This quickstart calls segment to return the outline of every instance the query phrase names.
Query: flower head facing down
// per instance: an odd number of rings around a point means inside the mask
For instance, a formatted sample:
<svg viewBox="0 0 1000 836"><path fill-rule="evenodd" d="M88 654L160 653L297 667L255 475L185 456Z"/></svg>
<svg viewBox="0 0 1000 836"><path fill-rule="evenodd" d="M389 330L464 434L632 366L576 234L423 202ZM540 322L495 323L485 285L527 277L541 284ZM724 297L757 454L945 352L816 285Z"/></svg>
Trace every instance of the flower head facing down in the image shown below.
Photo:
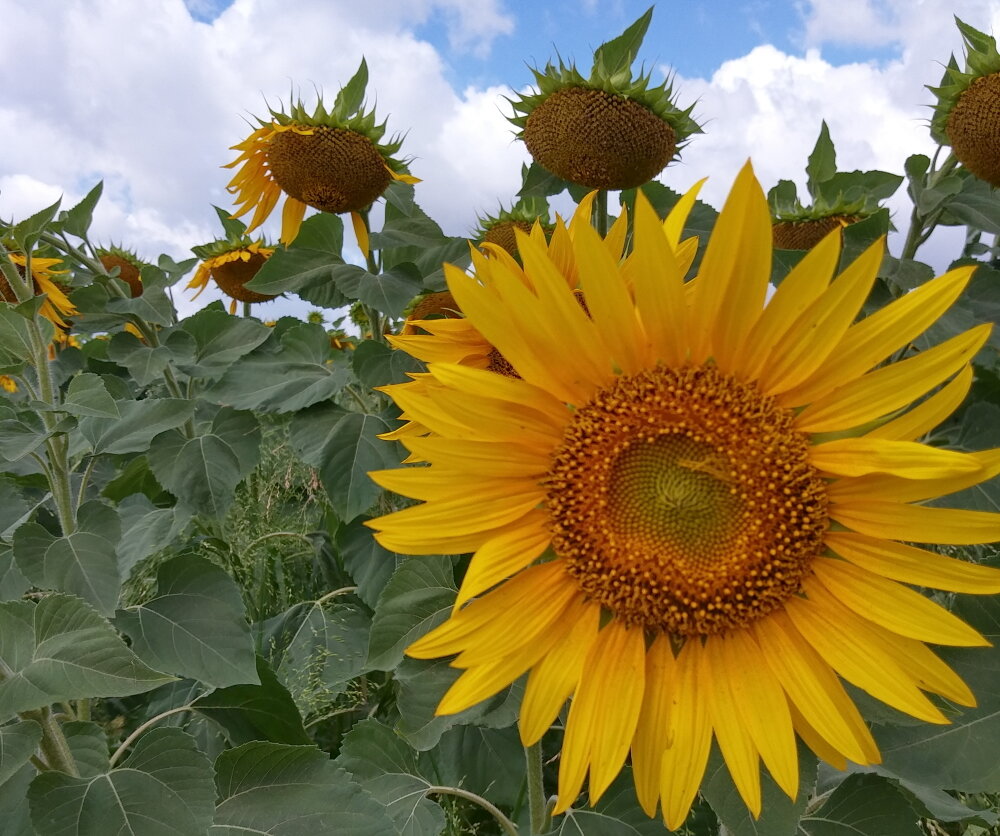
<svg viewBox="0 0 1000 836"><path fill-rule="evenodd" d="M40 313L59 328L67 328L66 318L76 315L78 311L66 294L65 286L60 284L59 277L69 272L56 268L64 262L58 258L51 258L34 255L30 258L32 283L35 295L45 295L45 300L42 304ZM7 280L0 273L0 300L12 304L17 304L17 297ZM9 252L8 257L23 276L29 262L23 253Z"/></svg>
<svg viewBox="0 0 1000 836"><path fill-rule="evenodd" d="M289 111L270 109L270 120L258 120L260 125L242 142L232 147L241 154L225 167L239 168L228 187L236 196L235 218L254 211L247 231L253 231L268 218L282 194L286 195L282 216L281 242L287 244L296 238L307 207L336 214L361 212L380 196L393 179L414 183L418 181L407 173L406 163L394 157L403 143L397 138L382 144L386 124L377 125L374 111L364 112L364 95L367 82L367 65L363 59L358 72L339 93L332 108L327 110L321 98L313 112L307 112L301 101L290 102Z"/></svg>
<svg viewBox="0 0 1000 836"><path fill-rule="evenodd" d="M535 223L539 223L547 238L550 237L554 228L550 221L547 201L543 198L535 197L522 197L507 210L500 206L495 215L490 213L478 218L478 225L472 236L479 245L489 244L501 247L516 259L518 255L515 229L529 234Z"/></svg>
<svg viewBox="0 0 1000 836"><path fill-rule="evenodd" d="M840 236L830 234L791 271L766 305L772 250L770 217L764 196L748 164L739 176L715 225L696 279L683 281L690 263L679 237L697 190L685 196L664 222L640 195L634 217L634 249L626 256L577 217L572 237L559 223L550 246L533 236L518 235L523 263L474 254L475 276L448 267L448 287L480 340L503 355L515 377L455 357L452 320L432 321L429 335L394 339L394 344L429 361L427 375L388 388L410 428L394 434L423 466L374 472L376 482L420 503L370 522L385 548L410 555L473 552L452 616L406 650L418 659L450 656L462 674L442 699L438 713L463 711L528 673L519 726L526 745L539 740L571 697L561 756L557 813L574 803L588 774L591 803L607 789L630 753L639 802L674 828L683 823L702 780L714 738L751 813L761 812L760 761L789 796L798 793L797 736L833 765L878 763L879 750L841 679L928 723L948 722L927 693L972 706L970 689L924 644L983 646L984 637L906 584L980 593L1000 591L1000 573L900 542L970 544L1000 539L1000 515L914 504L976 484L1000 472L1000 450L966 455L915 441L954 410L971 384L970 360L986 339L989 327L978 327L901 362L882 363L931 325L962 292L972 269L956 268L856 323L883 256L881 240L838 274Z"/></svg>
<svg viewBox="0 0 1000 836"><path fill-rule="evenodd" d="M263 240L243 242L218 241L211 244L192 248L193 252L203 259L186 289L198 288L193 298L197 298L212 279L223 293L232 299L231 309L235 310L236 301L251 303L269 301L276 296L258 293L245 286L259 271L273 253L275 248L265 246Z"/></svg>
<svg viewBox="0 0 1000 836"><path fill-rule="evenodd" d="M965 69L961 71L953 55L945 71L941 86L930 89L939 97L931 124L932 135L939 143L951 145L956 158L976 176L994 186L1000 185L1000 74L1000 58L995 39L975 29L957 18L956 22L966 46Z"/></svg>
<svg viewBox="0 0 1000 836"><path fill-rule="evenodd" d="M110 272L118 268L117 277L128 285L132 298L140 296L143 290L140 272L145 265L135 253L118 246L112 245L106 248L98 248L97 254L104 268Z"/></svg>
<svg viewBox="0 0 1000 836"><path fill-rule="evenodd" d="M629 189L651 180L668 164L689 136L702 130L690 116L692 108L678 109L670 81L650 87L651 74L632 75L631 67L653 13L651 8L621 35L596 50L591 75L585 78L572 63L547 64L544 71L532 70L538 90L511 100L515 115L509 120L521 130L518 134L536 162L559 178L595 189Z"/></svg>

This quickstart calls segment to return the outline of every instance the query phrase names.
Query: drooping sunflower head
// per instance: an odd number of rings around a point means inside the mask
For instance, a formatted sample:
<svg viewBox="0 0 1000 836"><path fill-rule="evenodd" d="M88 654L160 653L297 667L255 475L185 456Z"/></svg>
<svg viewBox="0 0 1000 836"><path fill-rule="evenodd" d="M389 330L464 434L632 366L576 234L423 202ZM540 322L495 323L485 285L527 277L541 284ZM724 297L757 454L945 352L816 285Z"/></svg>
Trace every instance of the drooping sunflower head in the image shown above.
<svg viewBox="0 0 1000 836"><path fill-rule="evenodd" d="M242 243L223 240L192 248L192 252L202 259L192 279L186 287L198 289L192 298L197 298L212 279L223 293L232 299L231 312L235 311L237 301L252 303L268 301L276 296L258 293L245 287L274 252L274 248L265 245L263 239L252 241L248 239Z"/></svg>
<svg viewBox="0 0 1000 836"><path fill-rule="evenodd" d="M839 237L828 236L801 259L769 298L773 237L767 203L749 165L740 174L715 225L693 282L680 237L695 192L685 196L664 222L640 194L633 214L634 248L624 257L583 220L568 241L573 259L534 236L517 235L523 263L473 254L474 275L448 267L448 287L480 341L502 354L515 376L458 358L450 319L439 333L393 339L395 345L428 362L427 374L387 388L412 429L394 434L422 466L375 472L376 482L418 503L368 523L386 549L409 554L473 553L450 618L407 649L416 658L451 657L462 673L437 707L442 715L466 709L528 673L519 724L525 744L537 742L572 698L563 735L557 814L573 804L588 773L591 803L607 789L630 753L639 803L652 816L660 805L668 827L678 828L691 808L715 740L739 791L755 817L761 810L760 761L789 797L798 794L797 737L836 767L879 762L878 746L841 680L931 724L949 722L927 693L967 706L975 700L965 683L925 644L973 646L986 639L912 586L976 593L1000 592L1000 572L901 542L970 544L1000 539L1000 514L925 506L926 500L976 485L1000 473L1000 451L958 453L917 441L958 407L972 383L971 360L987 339L990 327L978 326L901 361L886 362L932 325L958 297L973 273L969 266L952 270L859 320L883 259L884 241L877 241L841 271Z"/></svg>
<svg viewBox="0 0 1000 836"><path fill-rule="evenodd" d="M1000 185L1000 57L994 37L984 34L955 17L966 45L965 70L960 69L953 55L946 69L940 86L929 88L938 98L931 123L931 134L938 143L951 145L956 158L973 174L995 186Z"/></svg>
<svg viewBox="0 0 1000 836"><path fill-rule="evenodd" d="M651 72L633 76L631 68L653 12L651 8L620 36L596 49L591 74L585 78L573 63L546 64L544 70L532 69L538 90L510 99L515 115L510 118L535 161L550 172L567 181L596 189L629 189L651 180L673 159L688 137L702 130L691 116L692 107L679 109L670 79L651 87Z"/></svg>
<svg viewBox="0 0 1000 836"><path fill-rule="evenodd" d="M508 209L500 207L495 215L487 213L485 216L477 218L477 228L473 233L473 239L479 244L491 244L501 247L513 257L518 258L515 230L519 228L522 232L529 233L536 222L540 225L546 236L551 236L555 226L550 222L547 200L539 197L522 197Z"/></svg>
<svg viewBox="0 0 1000 836"><path fill-rule="evenodd" d="M808 202L804 203L800 200L795 182L783 179L768 193L768 202L771 210L773 242L776 249L809 250L831 232L870 217L880 211L882 201L891 196L902 182L902 177L879 171L862 171L842 172L837 170L835 149L827 124L823 121L818 139L806 165Z"/></svg>
<svg viewBox="0 0 1000 836"><path fill-rule="evenodd" d="M66 294L66 287L59 279L70 271L57 268L63 263L61 258L32 255L30 259L30 270L34 292L36 296L44 294L46 298L41 307L41 313L58 327L63 328L69 327L64 319L75 316L78 312ZM11 304L17 304L17 297L7 280L0 273L0 299ZM8 251L8 257L23 276L29 260L23 253Z"/></svg>
<svg viewBox="0 0 1000 836"><path fill-rule="evenodd" d="M393 179L413 183L418 181L408 174L406 161L395 157L403 142L398 136L384 143L385 123L377 124L374 110L367 111L363 108L368 66L363 59L357 73L338 94L332 108L327 109L320 96L313 111L308 111L301 100L291 100L287 110L269 108L269 119L257 119L259 126L242 142L234 146L240 155L225 167L238 169L227 189L236 196L236 218L254 210L248 230L253 231L268 218L282 194L286 196L282 217L281 243L289 244L296 237L307 207L335 214L364 211L382 194Z"/></svg>
<svg viewBox="0 0 1000 836"><path fill-rule="evenodd" d="M140 273L145 264L135 252L115 245L110 245L106 247L99 247L96 252L104 268L110 272L117 268L117 277L129 286L132 298L140 296L143 290Z"/></svg>

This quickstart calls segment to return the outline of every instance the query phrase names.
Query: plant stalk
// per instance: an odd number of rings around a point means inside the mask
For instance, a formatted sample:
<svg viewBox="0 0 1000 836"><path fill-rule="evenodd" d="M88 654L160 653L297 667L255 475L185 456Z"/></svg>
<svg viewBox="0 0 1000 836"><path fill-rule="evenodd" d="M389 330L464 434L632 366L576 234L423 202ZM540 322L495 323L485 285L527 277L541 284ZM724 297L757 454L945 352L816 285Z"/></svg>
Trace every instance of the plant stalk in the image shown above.
<svg viewBox="0 0 1000 836"><path fill-rule="evenodd" d="M547 812L547 806L544 788L542 761L541 740L529 746L524 747L526 762L526 775L528 796L530 828L531 836L538 836L549 830L551 819Z"/></svg>

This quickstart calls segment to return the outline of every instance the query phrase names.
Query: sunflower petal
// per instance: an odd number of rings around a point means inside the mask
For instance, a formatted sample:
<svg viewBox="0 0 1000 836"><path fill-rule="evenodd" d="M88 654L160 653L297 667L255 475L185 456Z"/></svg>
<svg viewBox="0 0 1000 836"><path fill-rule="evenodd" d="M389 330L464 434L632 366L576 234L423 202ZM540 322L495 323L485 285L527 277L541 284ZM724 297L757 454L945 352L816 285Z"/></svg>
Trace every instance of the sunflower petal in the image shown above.
<svg viewBox="0 0 1000 836"><path fill-rule="evenodd" d="M816 445L810 450L810 460L815 467L833 476L857 477L872 473L884 473L910 480L928 480L982 472L982 466L976 458L966 453L932 447L914 442L864 438L839 439Z"/></svg>

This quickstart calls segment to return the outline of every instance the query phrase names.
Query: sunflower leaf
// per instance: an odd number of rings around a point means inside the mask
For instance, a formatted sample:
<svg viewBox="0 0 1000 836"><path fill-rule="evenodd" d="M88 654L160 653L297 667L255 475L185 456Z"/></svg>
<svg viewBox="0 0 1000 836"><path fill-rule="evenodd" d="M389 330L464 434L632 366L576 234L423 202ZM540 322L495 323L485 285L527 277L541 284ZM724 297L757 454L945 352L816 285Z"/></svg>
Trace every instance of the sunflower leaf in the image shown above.
<svg viewBox="0 0 1000 836"><path fill-rule="evenodd" d="M341 120L346 120L363 106L368 77L368 69L366 59L362 57L358 70L347 83L338 93L335 99L332 115Z"/></svg>
<svg viewBox="0 0 1000 836"><path fill-rule="evenodd" d="M235 583L225 571L206 560L192 555L183 555L162 564L157 571L157 593L154 598L127 610L119 610L115 622L117 628L130 637L133 650L138 656L157 668L219 688L240 684L259 684L252 641L241 594Z"/></svg>
<svg viewBox="0 0 1000 836"><path fill-rule="evenodd" d="M78 528L67 536L56 537L38 523L30 522L18 528L14 536L14 550L19 569L35 586L80 596L104 615L112 615L117 604L121 585L115 549L121 535L120 521L115 510L94 499L82 505L78 512Z"/></svg>
<svg viewBox="0 0 1000 836"><path fill-rule="evenodd" d="M103 192L103 181L99 181L78 204L60 214L59 220L62 225L63 231L78 238L85 238L92 221L93 212Z"/></svg>
<svg viewBox="0 0 1000 836"><path fill-rule="evenodd" d="M398 832L384 805L376 800L329 759L329 755L314 746L291 746L260 742L254 742L223 752L216 761L216 779L218 803L210 836L241 833L277 834L298 833L314 836L381 836Z"/></svg>
<svg viewBox="0 0 1000 836"><path fill-rule="evenodd" d="M923 832L917 823L917 816L904 797L892 783L878 776L855 774L844 780L818 810L802 818L796 832L806 836L922 836Z"/></svg>
<svg viewBox="0 0 1000 836"><path fill-rule="evenodd" d="M382 592L395 570L406 559L385 549L375 541L372 530L363 524L369 517L362 516L337 529L336 543L345 567L357 587L357 595L365 604L374 609Z"/></svg>
<svg viewBox="0 0 1000 836"><path fill-rule="evenodd" d="M139 401L121 401L118 405L121 417L117 419L110 418L86 417L80 420L79 429L84 438L88 441L93 452L117 454L145 452L154 436L166 430L180 426L193 415L194 403L186 399L176 399L164 398Z"/></svg>
<svg viewBox="0 0 1000 836"><path fill-rule="evenodd" d="M654 7L651 6L619 36L599 46L594 53L593 75L607 78L624 71L628 71L635 59L641 46L651 20Z"/></svg>
<svg viewBox="0 0 1000 836"><path fill-rule="evenodd" d="M11 227L10 232L20 251L27 253L31 252L44 231L53 222L61 204L62 196L52 204Z"/></svg>
<svg viewBox="0 0 1000 836"><path fill-rule="evenodd" d="M813 150L809 156L806 168L807 178L807 189L815 201L820 198L820 184L831 179L836 173L836 151L830 135L827 123L823 120L818 138Z"/></svg>
<svg viewBox="0 0 1000 836"><path fill-rule="evenodd" d="M204 833L211 824L214 798L211 763L197 748L194 739L180 729L162 728L149 731L137 741L135 748L120 768L93 775L77 777L54 771L41 774L32 782L28 795L33 823L40 836L103 836L108 833Z"/></svg>
<svg viewBox="0 0 1000 836"><path fill-rule="evenodd" d="M94 697L126 696L147 691L174 679L149 668L128 648L105 619L80 598L54 593L36 604L19 601L0 604L0 658L12 672L0 685L0 717L66 700Z"/></svg>
<svg viewBox="0 0 1000 836"><path fill-rule="evenodd" d="M34 754L42 735L41 727L35 721L29 720L8 725L0 726L0 786L17 772L30 758Z"/></svg>

